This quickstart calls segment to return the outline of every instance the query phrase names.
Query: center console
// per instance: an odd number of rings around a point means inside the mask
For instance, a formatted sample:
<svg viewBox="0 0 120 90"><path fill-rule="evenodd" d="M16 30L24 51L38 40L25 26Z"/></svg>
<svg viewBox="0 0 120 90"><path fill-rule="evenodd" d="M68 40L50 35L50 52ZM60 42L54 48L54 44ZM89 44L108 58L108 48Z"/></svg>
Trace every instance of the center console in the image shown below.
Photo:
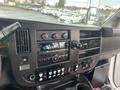
<svg viewBox="0 0 120 90"><path fill-rule="evenodd" d="M54 30L56 31L48 30L49 31L45 30L41 31L42 30L38 30L36 31L37 35L36 33L37 43L37 63L38 67L35 71L35 79L32 78L32 80L35 80L35 82L40 84L40 83L56 79L56 78L60 78L64 76L69 74L70 73L72 68L70 62L70 56L69 58L70 52L70 31L68 30Z"/></svg>

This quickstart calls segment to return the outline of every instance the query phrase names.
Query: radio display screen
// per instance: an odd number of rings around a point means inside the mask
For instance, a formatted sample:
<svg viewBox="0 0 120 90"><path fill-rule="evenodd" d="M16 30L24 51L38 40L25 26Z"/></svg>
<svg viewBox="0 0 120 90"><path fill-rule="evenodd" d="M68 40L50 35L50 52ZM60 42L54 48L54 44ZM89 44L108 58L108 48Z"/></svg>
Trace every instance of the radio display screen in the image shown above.
<svg viewBox="0 0 120 90"><path fill-rule="evenodd" d="M48 43L43 43L40 45L41 51L47 51L52 50L63 49L67 48L65 46L65 42L52 42Z"/></svg>

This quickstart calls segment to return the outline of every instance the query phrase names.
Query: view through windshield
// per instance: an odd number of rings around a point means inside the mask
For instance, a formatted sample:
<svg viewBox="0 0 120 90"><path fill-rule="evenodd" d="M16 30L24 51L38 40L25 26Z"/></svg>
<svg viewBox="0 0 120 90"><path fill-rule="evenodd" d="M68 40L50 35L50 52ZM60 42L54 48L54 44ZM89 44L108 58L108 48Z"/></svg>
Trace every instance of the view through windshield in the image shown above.
<svg viewBox="0 0 120 90"><path fill-rule="evenodd" d="M87 24L96 25L98 26L103 24L104 21L112 15L116 11L120 8L120 0L0 0L0 17L9 18L34 20L45 22L57 23L72 24L78 24L78 25L82 24L87 25Z"/></svg>

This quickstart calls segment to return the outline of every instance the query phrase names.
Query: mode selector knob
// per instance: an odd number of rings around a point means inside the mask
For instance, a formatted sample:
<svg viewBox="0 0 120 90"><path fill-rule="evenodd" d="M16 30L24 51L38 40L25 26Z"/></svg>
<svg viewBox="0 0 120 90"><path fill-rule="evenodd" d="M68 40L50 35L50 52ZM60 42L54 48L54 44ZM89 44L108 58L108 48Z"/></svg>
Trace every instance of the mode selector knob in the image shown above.
<svg viewBox="0 0 120 90"><path fill-rule="evenodd" d="M54 39L56 39L60 36L56 33L53 33L51 37Z"/></svg>
<svg viewBox="0 0 120 90"><path fill-rule="evenodd" d="M43 33L41 36L41 38L45 40L46 39L48 38L48 34L47 33Z"/></svg>

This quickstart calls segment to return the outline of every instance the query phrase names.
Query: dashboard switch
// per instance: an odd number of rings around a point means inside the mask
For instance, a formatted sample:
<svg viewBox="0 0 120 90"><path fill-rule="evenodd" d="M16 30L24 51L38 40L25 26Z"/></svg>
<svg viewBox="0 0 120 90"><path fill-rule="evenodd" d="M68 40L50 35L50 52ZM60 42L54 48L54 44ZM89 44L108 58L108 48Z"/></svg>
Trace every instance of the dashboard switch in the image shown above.
<svg viewBox="0 0 120 90"><path fill-rule="evenodd" d="M39 81L43 81L43 78L40 78Z"/></svg>
<svg viewBox="0 0 120 90"><path fill-rule="evenodd" d="M60 75L61 70L59 68L57 75L57 76L61 76Z"/></svg>
<svg viewBox="0 0 120 90"><path fill-rule="evenodd" d="M39 77L43 77L43 73L39 73Z"/></svg>

